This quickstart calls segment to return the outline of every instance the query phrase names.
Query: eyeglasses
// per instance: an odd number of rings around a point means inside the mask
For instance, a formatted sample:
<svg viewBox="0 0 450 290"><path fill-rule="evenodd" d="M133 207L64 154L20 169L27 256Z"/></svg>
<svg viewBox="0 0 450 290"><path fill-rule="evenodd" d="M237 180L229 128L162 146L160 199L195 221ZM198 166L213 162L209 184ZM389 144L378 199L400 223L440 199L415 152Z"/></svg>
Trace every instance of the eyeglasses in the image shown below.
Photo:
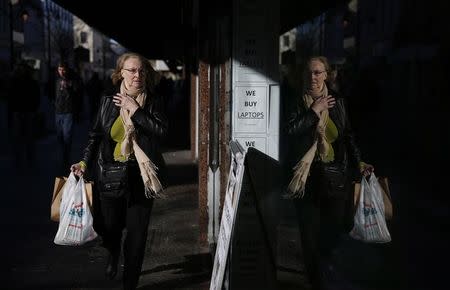
<svg viewBox="0 0 450 290"><path fill-rule="evenodd" d="M132 74L133 75L135 75L138 71L140 75L144 74L145 70L143 69L139 69L133 68L129 69L127 68L123 68L123 70L125 70Z"/></svg>
<svg viewBox="0 0 450 290"><path fill-rule="evenodd" d="M318 76L325 72L326 71L320 71L316 70L314 71L305 71L305 74L313 74L314 76Z"/></svg>

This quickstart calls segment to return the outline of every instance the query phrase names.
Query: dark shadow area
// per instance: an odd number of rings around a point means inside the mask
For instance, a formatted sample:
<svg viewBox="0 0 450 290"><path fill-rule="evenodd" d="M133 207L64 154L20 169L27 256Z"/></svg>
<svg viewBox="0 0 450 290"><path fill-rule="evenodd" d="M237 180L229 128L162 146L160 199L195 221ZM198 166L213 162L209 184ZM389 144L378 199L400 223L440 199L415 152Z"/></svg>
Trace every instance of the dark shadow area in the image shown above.
<svg viewBox="0 0 450 290"><path fill-rule="evenodd" d="M148 270L142 272L143 275L148 274L170 270L179 270L175 272L178 274L190 274L197 273L210 274L212 267L212 261L211 254L207 253L203 253L201 254L184 256L186 261L181 263L177 263L171 264L161 265ZM203 273L206 271L207 273Z"/></svg>
<svg viewBox="0 0 450 290"><path fill-rule="evenodd" d="M173 80L169 77L163 77L158 85L159 94L163 96L165 107L165 113L168 119L168 135L165 140L165 147L175 150L190 149L190 143L191 122L190 117L190 87L189 82L182 78L180 78ZM174 67L175 75L181 74Z"/></svg>
<svg viewBox="0 0 450 290"><path fill-rule="evenodd" d="M179 289L199 289L199 288L192 288L193 284L197 286L201 288L208 288L210 276L210 273L205 273L195 276L194 276L170 280L141 287L138 289L145 290L156 290ZM202 286L197 285L201 282Z"/></svg>
<svg viewBox="0 0 450 290"><path fill-rule="evenodd" d="M167 167L168 176L167 177L169 186L197 183L198 181L198 169L197 164L168 164Z"/></svg>

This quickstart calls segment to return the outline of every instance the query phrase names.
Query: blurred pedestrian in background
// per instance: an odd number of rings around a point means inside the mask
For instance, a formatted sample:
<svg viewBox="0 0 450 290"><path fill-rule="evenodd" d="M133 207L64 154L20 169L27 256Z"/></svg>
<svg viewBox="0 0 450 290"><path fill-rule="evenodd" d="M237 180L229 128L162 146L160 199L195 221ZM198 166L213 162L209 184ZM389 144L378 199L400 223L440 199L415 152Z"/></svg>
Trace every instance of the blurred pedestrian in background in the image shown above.
<svg viewBox="0 0 450 290"><path fill-rule="evenodd" d="M68 168L71 160L70 159L74 121L78 120L81 111L82 99L82 85L80 80L70 68L66 62L62 61L58 64L57 71L58 75L55 84L55 93L54 97L55 113L55 127L56 131L60 165L58 169L61 174L65 174L64 170Z"/></svg>

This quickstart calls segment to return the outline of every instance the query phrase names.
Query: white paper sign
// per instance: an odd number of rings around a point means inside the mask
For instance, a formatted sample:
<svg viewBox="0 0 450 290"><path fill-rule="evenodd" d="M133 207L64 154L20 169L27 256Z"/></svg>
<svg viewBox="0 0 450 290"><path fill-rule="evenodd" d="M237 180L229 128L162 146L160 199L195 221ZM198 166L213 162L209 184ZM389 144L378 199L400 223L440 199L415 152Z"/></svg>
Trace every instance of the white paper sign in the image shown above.
<svg viewBox="0 0 450 290"><path fill-rule="evenodd" d="M238 86L235 90L236 94L235 95L234 126L234 132L259 133L265 133L267 130L267 87L247 86Z"/></svg>
<svg viewBox="0 0 450 290"><path fill-rule="evenodd" d="M239 141L239 142L244 148L246 150L250 147L255 147L253 148L257 149L262 152L266 152L266 138L262 137L237 137L234 139Z"/></svg>

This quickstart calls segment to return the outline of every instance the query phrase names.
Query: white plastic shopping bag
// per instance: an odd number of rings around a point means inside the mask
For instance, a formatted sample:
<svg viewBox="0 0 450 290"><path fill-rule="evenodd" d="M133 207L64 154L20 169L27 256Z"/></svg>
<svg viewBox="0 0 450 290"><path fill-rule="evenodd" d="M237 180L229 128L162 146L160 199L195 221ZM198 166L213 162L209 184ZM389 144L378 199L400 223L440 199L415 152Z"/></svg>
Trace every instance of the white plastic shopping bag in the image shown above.
<svg viewBox="0 0 450 290"><path fill-rule="evenodd" d="M97 235L93 228L93 218L89 208L87 199L84 179L80 177L78 182L72 172L68 178L62 194L62 198L60 208L60 221L57 233L54 240L54 243L60 245L81 245L96 238Z"/></svg>
<svg viewBox="0 0 450 290"><path fill-rule="evenodd" d="M355 239L367 242L385 243L391 241L391 237L387 227L385 219L384 206L381 188L375 175L372 173L367 181L365 177L362 177L361 182L361 191L354 219L354 226L350 233L350 236Z"/></svg>

